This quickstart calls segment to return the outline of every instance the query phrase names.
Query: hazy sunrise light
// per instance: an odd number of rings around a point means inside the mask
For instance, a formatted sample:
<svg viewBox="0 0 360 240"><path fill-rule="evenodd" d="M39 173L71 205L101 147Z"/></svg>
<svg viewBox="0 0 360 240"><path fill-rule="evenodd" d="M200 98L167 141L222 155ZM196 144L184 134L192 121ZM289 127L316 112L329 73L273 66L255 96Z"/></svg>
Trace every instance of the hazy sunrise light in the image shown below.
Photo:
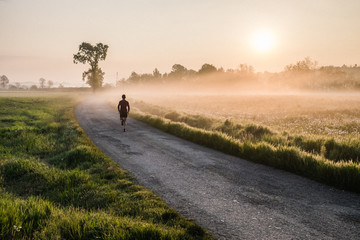
<svg viewBox="0 0 360 240"><path fill-rule="evenodd" d="M264 31L260 31L254 34L253 39L253 46L257 51L261 51L262 52L271 50L275 43L273 34L269 31L262 30Z"/></svg>
<svg viewBox="0 0 360 240"><path fill-rule="evenodd" d="M0 0L0 239L170 239L174 240L305 239L360 239L360 0L41 0Z"/></svg>
<svg viewBox="0 0 360 240"><path fill-rule="evenodd" d="M104 74L104 82L115 84L116 80L129 77L132 72L141 73L151 73L156 67L161 74L171 72L173 64L180 64L189 69L197 71L205 64L211 64L218 68L233 69L242 64L251 65L256 72L281 72L285 66L301 60L308 56L322 65L353 65L359 62L360 50L358 46L360 41L360 1L350 0L345 2L334 0L320 1L289 1L279 0L271 1L259 0L249 1L221 0L197 1L168 1L164 0L154 1L143 0L133 1L108 0L101 3L95 0L61 1L45 0L1 0L0 5L0 74L6 75L11 81L29 84L37 82L40 77L53 80L55 86L62 83L66 85L86 86L80 74L84 66L72 64L72 55L83 41L95 44L100 42L109 45L108 57L101 65Z"/></svg>

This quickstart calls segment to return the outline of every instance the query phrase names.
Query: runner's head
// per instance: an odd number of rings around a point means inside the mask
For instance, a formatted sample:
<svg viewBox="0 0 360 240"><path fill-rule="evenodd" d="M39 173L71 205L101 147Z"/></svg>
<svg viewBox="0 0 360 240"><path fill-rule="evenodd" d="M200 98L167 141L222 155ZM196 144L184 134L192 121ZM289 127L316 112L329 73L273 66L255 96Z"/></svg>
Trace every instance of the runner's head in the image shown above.
<svg viewBox="0 0 360 240"><path fill-rule="evenodd" d="M125 99L126 97L126 95L124 93L122 96L122 99Z"/></svg>

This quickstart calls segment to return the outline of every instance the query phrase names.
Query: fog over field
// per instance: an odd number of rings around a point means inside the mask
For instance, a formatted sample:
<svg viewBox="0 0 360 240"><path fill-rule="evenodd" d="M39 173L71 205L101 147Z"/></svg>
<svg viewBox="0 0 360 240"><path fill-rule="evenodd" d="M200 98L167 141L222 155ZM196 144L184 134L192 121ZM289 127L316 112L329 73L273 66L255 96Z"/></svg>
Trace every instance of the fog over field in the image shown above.
<svg viewBox="0 0 360 240"><path fill-rule="evenodd" d="M108 1L88 0L0 0L0 239L183 239L196 240L225 239L287 239L292 238L351 239L359 235L360 211L359 203L360 179L360 0L316 0L288 1L192 0L172 1L164 0ZM130 104L130 113L127 102L119 103L124 93ZM142 176L150 191L139 185L142 180L138 176ZM169 192L169 199L161 196ZM126 166L137 166L132 171Z"/></svg>
<svg viewBox="0 0 360 240"><path fill-rule="evenodd" d="M132 103L136 103L143 102L157 106L165 111L175 111L180 113L205 116L223 121L227 119L239 123L253 123L269 127L275 131L281 132L285 131L302 135L312 134L331 137L351 138L357 138L360 131L360 93L353 91L333 91L329 92L301 91L277 91L230 89L227 91L216 91L216 88L204 90L202 87L197 88L184 85L179 85L176 87L152 86L140 87L128 87L107 91L102 94L111 101L115 103L120 100L123 93L127 95L128 100ZM147 113L153 114L150 109Z"/></svg>

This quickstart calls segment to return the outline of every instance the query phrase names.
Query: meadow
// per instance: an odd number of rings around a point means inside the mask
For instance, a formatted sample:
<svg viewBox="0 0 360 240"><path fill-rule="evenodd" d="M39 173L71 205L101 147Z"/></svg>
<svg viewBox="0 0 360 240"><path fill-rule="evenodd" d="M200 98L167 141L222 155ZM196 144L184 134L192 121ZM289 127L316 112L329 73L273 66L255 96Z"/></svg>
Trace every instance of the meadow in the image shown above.
<svg viewBox="0 0 360 240"><path fill-rule="evenodd" d="M131 116L151 124L165 131L203 145L253 161L289 171L340 188L360 192L360 139L360 97L358 93L244 93L223 95L219 94L156 94L149 96L134 94L133 106L135 111Z"/></svg>
<svg viewBox="0 0 360 240"><path fill-rule="evenodd" d="M211 239L210 235L193 221L182 217L175 211L169 207L157 196L150 191L134 183L134 179L95 146L87 137L76 121L74 114L74 107L78 101L72 95L62 94L50 94L43 97L36 96L24 97L20 94L13 96L4 93L0 99L0 239L187 239Z"/></svg>

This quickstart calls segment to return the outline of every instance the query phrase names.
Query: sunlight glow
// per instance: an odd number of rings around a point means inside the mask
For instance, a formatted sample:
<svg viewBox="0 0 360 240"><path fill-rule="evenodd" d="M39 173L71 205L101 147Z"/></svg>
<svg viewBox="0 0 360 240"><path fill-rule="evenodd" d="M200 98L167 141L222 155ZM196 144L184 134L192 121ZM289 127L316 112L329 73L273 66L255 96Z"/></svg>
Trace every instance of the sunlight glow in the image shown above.
<svg viewBox="0 0 360 240"><path fill-rule="evenodd" d="M268 31L259 31L254 34L252 41L253 46L255 50L262 52L268 51L272 49L274 45L274 37L272 33Z"/></svg>

